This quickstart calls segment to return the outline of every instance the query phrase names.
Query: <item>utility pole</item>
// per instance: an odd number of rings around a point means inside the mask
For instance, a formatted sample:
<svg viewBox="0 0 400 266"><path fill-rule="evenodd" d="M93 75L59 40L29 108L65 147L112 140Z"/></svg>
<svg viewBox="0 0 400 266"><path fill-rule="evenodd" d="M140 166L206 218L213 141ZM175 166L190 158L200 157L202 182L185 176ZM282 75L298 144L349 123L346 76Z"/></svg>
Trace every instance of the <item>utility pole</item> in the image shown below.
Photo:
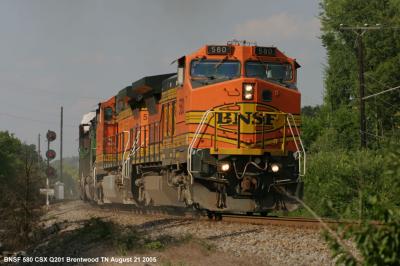
<svg viewBox="0 0 400 266"><path fill-rule="evenodd" d="M372 26L365 24L362 26L345 26L342 24L340 24L340 30L349 30L356 34L357 53L359 70L359 98L360 120L360 132L361 148L366 148L367 146L366 126L365 103L365 91L364 68L364 52L363 35L369 30L377 30L381 29L381 25L379 24ZM359 195L359 215L360 223L363 218L363 199L364 177L360 175L359 180L359 187L358 191Z"/></svg>
<svg viewBox="0 0 400 266"><path fill-rule="evenodd" d="M364 26L351 26L347 27L340 23L340 30L350 30L357 35L356 41L357 45L357 52L359 71L359 98L360 120L360 130L361 148L366 148L367 146L366 126L365 103L365 89L364 68L364 52L363 35L369 30L377 30L381 29L380 23L375 25L376 26L371 26L365 23Z"/></svg>
<svg viewBox="0 0 400 266"><path fill-rule="evenodd" d="M63 108L61 105L61 110L60 127L60 182L63 182Z"/></svg>
<svg viewBox="0 0 400 266"><path fill-rule="evenodd" d="M41 149L40 151L41 146L40 148L41 143L40 145L40 140L41 136L39 132L38 137L38 162L40 162L41 154Z"/></svg>
<svg viewBox="0 0 400 266"><path fill-rule="evenodd" d="M46 178L46 206L48 209L49 203L49 192L48 194L49 186L49 179L47 175ZM50 149L50 140L51 139L47 138L47 151L51 150ZM50 164L50 160L48 156L46 156L47 158L47 169L49 169Z"/></svg>
<svg viewBox="0 0 400 266"><path fill-rule="evenodd" d="M359 94L360 100L359 98L360 114L360 127L361 145L362 149L367 147L366 125L365 104L364 98L365 94L365 88L364 67L364 50L363 43L362 34L358 34L357 37L358 56L359 74Z"/></svg>

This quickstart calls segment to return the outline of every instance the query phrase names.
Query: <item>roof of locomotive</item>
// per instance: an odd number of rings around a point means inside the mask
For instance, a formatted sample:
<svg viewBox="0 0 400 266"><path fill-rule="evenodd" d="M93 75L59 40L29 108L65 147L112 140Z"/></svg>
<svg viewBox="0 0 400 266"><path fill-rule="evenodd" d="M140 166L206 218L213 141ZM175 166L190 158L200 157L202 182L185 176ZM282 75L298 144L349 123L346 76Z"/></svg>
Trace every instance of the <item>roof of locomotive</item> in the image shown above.
<svg viewBox="0 0 400 266"><path fill-rule="evenodd" d="M119 94L122 93L129 97L138 101L146 97L151 96L155 94L160 94L162 90L162 85L163 81L174 75L176 75L176 73L167 73L169 74L164 74L144 77L132 83L132 85L127 87L119 92Z"/></svg>
<svg viewBox="0 0 400 266"><path fill-rule="evenodd" d="M286 60L290 62L294 62L296 68L299 68L300 66L296 61L296 59L287 56L280 50L274 46L259 46L254 43L248 42L237 42L229 42L225 45L204 45L194 52L185 56L192 59L201 57L202 58L221 58L221 56L236 58L259 58L277 60ZM224 48L219 50L221 52L218 52L217 48Z"/></svg>

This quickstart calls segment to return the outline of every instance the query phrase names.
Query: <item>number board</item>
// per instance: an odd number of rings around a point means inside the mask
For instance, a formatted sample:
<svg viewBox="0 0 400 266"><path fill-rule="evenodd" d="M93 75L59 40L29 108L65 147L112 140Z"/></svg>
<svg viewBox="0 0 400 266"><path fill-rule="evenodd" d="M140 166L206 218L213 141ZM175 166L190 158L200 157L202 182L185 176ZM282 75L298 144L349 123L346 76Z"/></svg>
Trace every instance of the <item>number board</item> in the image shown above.
<svg viewBox="0 0 400 266"><path fill-rule="evenodd" d="M255 49L255 54L261 56L276 56L276 48L274 47L260 47L256 46Z"/></svg>
<svg viewBox="0 0 400 266"><path fill-rule="evenodd" d="M207 54L210 55L224 55L231 54L231 46L225 46L209 45L211 46L207 46Z"/></svg>

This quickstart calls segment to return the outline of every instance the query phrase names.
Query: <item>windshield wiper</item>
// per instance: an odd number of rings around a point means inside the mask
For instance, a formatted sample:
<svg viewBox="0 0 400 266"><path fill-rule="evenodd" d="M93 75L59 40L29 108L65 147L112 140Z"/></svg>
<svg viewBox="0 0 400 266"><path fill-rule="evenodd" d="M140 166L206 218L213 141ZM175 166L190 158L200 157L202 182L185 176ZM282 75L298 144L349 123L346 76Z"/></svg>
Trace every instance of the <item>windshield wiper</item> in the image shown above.
<svg viewBox="0 0 400 266"><path fill-rule="evenodd" d="M264 67L266 72L268 71L268 65L259 58L256 59L261 63L261 65L265 66Z"/></svg>
<svg viewBox="0 0 400 266"><path fill-rule="evenodd" d="M215 70L217 70L228 58L228 56L226 56L222 59L214 66Z"/></svg>
<svg viewBox="0 0 400 266"><path fill-rule="evenodd" d="M280 84L287 85L287 84L283 78L276 79L272 78L265 77L265 79L275 82ZM257 59L260 63L260 65L261 63L264 67L267 74L268 69L269 69L267 64L258 58Z"/></svg>

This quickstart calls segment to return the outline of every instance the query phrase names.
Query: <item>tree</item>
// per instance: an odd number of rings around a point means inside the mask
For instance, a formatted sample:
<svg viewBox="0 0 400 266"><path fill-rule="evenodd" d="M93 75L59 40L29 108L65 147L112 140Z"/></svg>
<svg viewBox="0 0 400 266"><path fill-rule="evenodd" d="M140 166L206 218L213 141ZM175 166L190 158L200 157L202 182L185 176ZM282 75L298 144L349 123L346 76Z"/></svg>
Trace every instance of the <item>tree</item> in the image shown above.
<svg viewBox="0 0 400 266"><path fill-rule="evenodd" d="M398 70L400 58L400 31L393 28L393 26L400 26L400 6L399 1L387 0L323 0L321 4L322 42L327 51L328 59L328 64L325 70L325 94L324 103L329 106L333 115L342 106L351 106L358 108L355 100L359 97L358 92L357 73L358 69L356 58L356 41L357 35L350 31L340 31L340 24L353 26L378 23L382 25L382 30L368 32L363 35L363 39L365 50L365 61L366 95L372 94L383 90L388 87L400 86L400 74ZM379 96L372 100L367 100L367 129L370 139L374 135L382 136L391 133L398 125L398 120L394 119L400 107L400 93L395 92Z"/></svg>
<svg viewBox="0 0 400 266"><path fill-rule="evenodd" d="M39 188L44 186L44 180L42 171L43 167L43 162L36 152L34 145L28 145L23 143L8 132L0 132L0 192L2 196L0 199L0 216L2 229L6 229L9 235L7 244L15 248L23 246L31 241L32 235L40 210L40 205L43 204L43 198L39 193Z"/></svg>

